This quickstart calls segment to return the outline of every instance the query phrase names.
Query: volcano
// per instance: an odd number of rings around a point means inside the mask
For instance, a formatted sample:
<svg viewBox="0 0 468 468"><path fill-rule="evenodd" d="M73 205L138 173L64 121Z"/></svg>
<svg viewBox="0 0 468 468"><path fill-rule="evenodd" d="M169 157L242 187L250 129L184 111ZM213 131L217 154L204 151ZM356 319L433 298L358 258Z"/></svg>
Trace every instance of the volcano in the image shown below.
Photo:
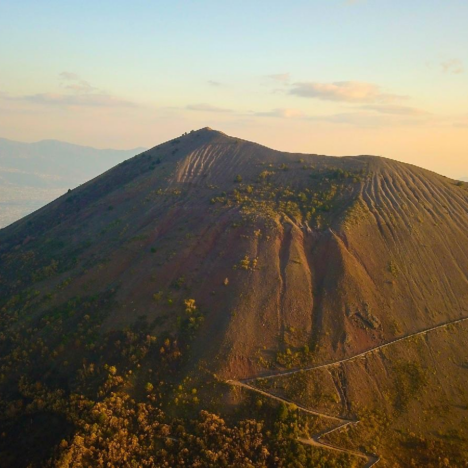
<svg viewBox="0 0 468 468"><path fill-rule="evenodd" d="M452 180L420 168L373 155L338 157L280 152L206 128L186 134L133 157L0 232L0 433L0 458L3 466L360 466L376 464L391 466L462 466L468 452L468 327L468 225L468 183Z"/></svg>

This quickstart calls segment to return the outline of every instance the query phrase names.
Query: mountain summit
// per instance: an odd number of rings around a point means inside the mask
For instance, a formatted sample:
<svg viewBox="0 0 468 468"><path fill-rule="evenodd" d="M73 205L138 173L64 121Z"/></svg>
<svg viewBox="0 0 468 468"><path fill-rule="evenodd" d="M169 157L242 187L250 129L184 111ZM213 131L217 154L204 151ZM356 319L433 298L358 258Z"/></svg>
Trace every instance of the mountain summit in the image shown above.
<svg viewBox="0 0 468 468"><path fill-rule="evenodd" d="M468 316L468 186L416 167L380 157L366 156L334 157L280 152L206 128L187 134L137 155L0 232L1 363L3 397L8 405L25 398L25 382L69 394L102 391L105 370L88 375L90 365L121 375L125 390L136 399L161 384L161 399L183 400L178 389L187 379L203 389L197 397L208 408L241 406L241 391L222 382L266 377L261 387L292 401L349 417L359 414L368 422L354 430L358 445L363 439L367 454L376 452L402 466L414 455L408 443L415 431L426 442L436 424L429 398L438 397L447 378L453 383L442 396L448 405L445 430L450 430L461 417L454 406L466 404L466 366L466 328L461 321ZM302 369L342 361L333 368L295 374ZM348 359L392 342L396 343L359 360ZM424 411L428 414L427 427L410 430ZM380 432L385 422L392 430L384 441ZM453 323L449 332L436 327ZM10 427L23 428L19 419ZM435 328L432 334L417 334ZM54 457L52 448L44 457Z"/></svg>

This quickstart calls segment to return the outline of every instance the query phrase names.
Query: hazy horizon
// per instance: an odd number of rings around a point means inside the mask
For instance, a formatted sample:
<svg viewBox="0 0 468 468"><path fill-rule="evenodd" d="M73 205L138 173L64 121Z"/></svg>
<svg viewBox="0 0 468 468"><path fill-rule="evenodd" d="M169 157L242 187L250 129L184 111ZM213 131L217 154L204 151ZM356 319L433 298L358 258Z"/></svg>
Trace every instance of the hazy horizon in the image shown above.
<svg viewBox="0 0 468 468"><path fill-rule="evenodd" d="M135 151L135 156L139 150L140 153L152 147L157 146L165 142L178 137L180 135L174 135L166 140L156 142L147 147L141 146L116 148L93 146L71 141L66 141L55 138L42 139L31 141L15 140L4 137L0 135L0 140L8 141L30 145L41 143L50 142L63 143L63 144L103 151L124 151L128 152ZM468 181L468 176L464 173L456 175L451 175L443 171L436 171L430 167L418 164L415 164L420 167L440 174L453 179L458 180ZM300 151L296 151L293 153L314 154L323 154L327 156L338 157L343 157L365 155L389 157L389 156L365 153L345 154L333 154L312 152ZM251 140L255 143L261 144L275 150L281 151L292 152L286 149L275 148L266 144L260 143L259 141ZM199 128L194 129L189 129L182 133L184 133L193 130L199 130ZM222 129L215 128L213 129L225 133ZM410 164L414 164L409 161L401 160ZM400 160L397 158L389 158L391 159ZM238 136L232 134L229 136Z"/></svg>
<svg viewBox="0 0 468 468"><path fill-rule="evenodd" d="M27 143L0 138L0 229L31 213L64 194L69 189L73 189L99 175L112 167L144 150L144 148L134 148L126 150L104 149L98 149L55 140L45 140Z"/></svg>

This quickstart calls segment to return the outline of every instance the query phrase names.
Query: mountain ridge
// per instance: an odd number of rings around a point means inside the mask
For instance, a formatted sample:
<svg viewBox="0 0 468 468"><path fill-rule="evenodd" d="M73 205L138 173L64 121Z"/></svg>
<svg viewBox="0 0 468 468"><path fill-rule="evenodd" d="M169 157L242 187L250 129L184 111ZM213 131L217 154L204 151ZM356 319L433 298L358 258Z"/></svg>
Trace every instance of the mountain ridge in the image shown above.
<svg viewBox="0 0 468 468"><path fill-rule="evenodd" d="M142 147L137 147L128 149L124 149L104 148L98 148L88 145L73 143L62 140L51 138L47 138L35 141L30 142L26 142L15 140L8 138L0 137L0 142L2 142L17 145L28 145L32 146L41 145L45 145L50 143L59 145L82 148L100 151L104 151L143 152L148 148Z"/></svg>

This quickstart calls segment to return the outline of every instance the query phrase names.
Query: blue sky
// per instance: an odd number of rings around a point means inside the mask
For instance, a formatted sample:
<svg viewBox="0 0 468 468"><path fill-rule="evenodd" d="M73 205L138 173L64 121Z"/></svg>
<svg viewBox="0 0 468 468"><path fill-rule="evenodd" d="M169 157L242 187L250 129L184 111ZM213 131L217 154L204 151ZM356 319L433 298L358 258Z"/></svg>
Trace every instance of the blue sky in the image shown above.
<svg viewBox="0 0 468 468"><path fill-rule="evenodd" d="M379 154L410 162L453 176L468 175L468 4L465 0L425 1L342 0L300 1L114 1L0 1L0 136L25 141L53 138L102 147L151 146L192 128L209 126L280 149L329 154Z"/></svg>

